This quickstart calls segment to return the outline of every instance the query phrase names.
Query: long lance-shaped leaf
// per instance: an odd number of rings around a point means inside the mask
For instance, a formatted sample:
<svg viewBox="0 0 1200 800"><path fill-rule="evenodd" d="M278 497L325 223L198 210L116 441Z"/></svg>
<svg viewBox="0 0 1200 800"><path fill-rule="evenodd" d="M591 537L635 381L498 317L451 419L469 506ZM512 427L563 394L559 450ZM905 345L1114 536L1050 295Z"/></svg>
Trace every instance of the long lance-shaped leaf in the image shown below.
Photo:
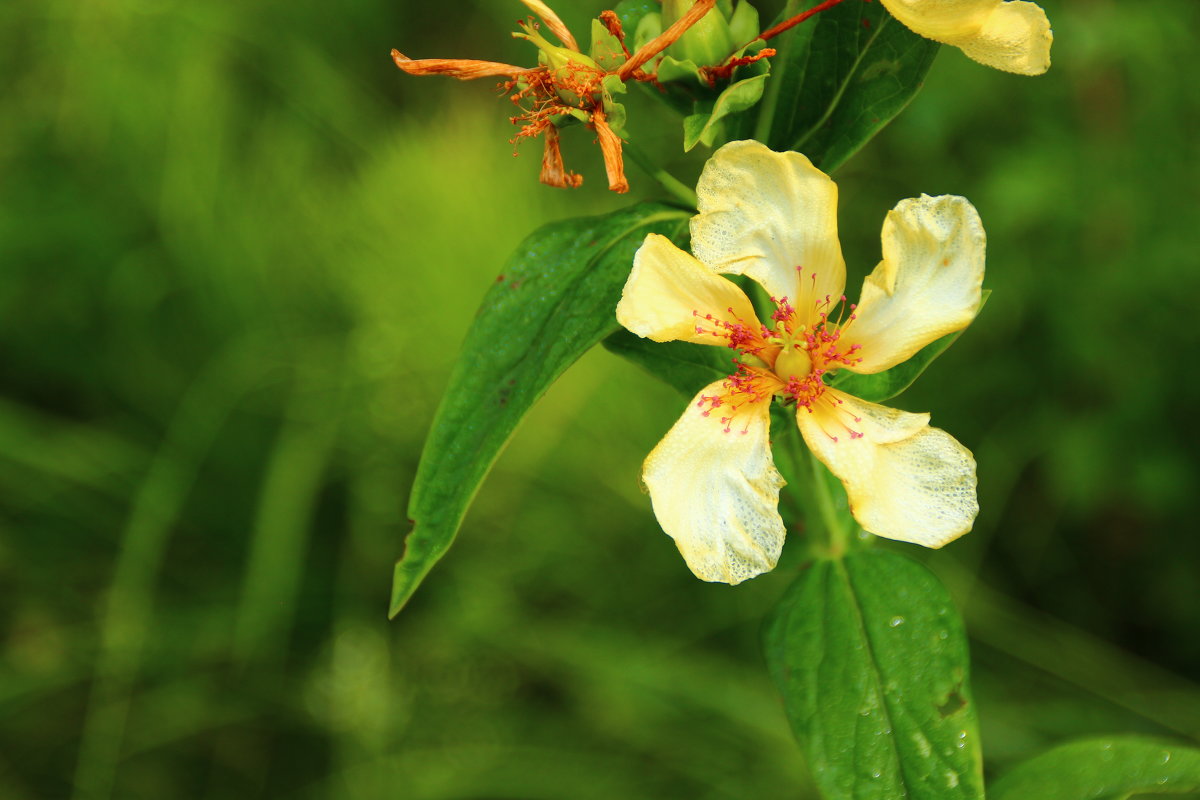
<svg viewBox="0 0 1200 800"><path fill-rule="evenodd" d="M1200 750L1168 741L1141 737L1128 736L1086 740L1058 746L1019 765L1003 775L990 789L989 796L994 800L1092 800L1096 798L1124 798L1132 795L1187 794L1200 792Z"/></svg>
<svg viewBox="0 0 1200 800"><path fill-rule="evenodd" d="M968 654L963 626L944 587L926 568L903 556L882 550L866 550L832 561L817 561L804 570L774 612L765 637L768 665L784 699L785 710L823 797L863 800L978 800L983 797L982 769L975 709L968 685Z"/></svg>
<svg viewBox="0 0 1200 800"><path fill-rule="evenodd" d="M559 222L543 227L526 239L507 263L501 278L486 296L465 341L425 444L409 504L409 514L413 525L395 567L389 617L398 613L424 578L451 545L472 497L522 417L568 366L619 326L613 314L637 247L651 231L679 239L686 229L688 213L660 204L641 204L603 216Z"/></svg>
<svg viewBox="0 0 1200 800"><path fill-rule="evenodd" d="M731 375L736 369L733 360L733 350L678 341L658 343L638 336L622 328L602 341L605 349L641 367L647 372L677 389L687 398L693 397L698 390L718 379Z"/></svg>
<svg viewBox="0 0 1200 800"><path fill-rule="evenodd" d="M906 106L917 93L940 45L914 34L888 14L882 3L846 0L772 40L771 45L779 51L774 58L755 136L777 150L794 150L804 153L820 168L830 173L854 154ZM794 0L788 3L781 20L816 5L818 0Z"/></svg>

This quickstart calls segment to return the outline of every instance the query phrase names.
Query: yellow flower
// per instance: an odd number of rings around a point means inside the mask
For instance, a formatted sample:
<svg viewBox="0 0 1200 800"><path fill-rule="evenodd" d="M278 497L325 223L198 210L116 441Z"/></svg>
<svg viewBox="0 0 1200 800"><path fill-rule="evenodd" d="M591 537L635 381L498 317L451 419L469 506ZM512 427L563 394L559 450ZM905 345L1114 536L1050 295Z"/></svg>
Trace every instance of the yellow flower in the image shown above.
<svg viewBox="0 0 1200 800"><path fill-rule="evenodd" d="M898 20L917 34L935 41L960 48L968 57L987 66L1024 75L1040 75L1050 67L1050 52L1053 36L1046 14L1037 4L1023 0L881 0L886 9Z"/></svg>
<svg viewBox="0 0 1200 800"><path fill-rule="evenodd" d="M907 198L886 216L882 232L883 260L865 280L858 305L844 304L845 269L836 232L836 185L801 153L776 153L755 141L737 141L721 147L705 166L697 187L699 213L691 223L693 257L660 235L649 235L637 253L617 311L618 320L633 333L659 342L677 340L731 348L736 351L734 375L703 388L644 463L643 474L658 522L676 542L689 567L700 579L735 584L774 568L786 533L776 505L784 480L774 466L769 443L769 407L775 398L795 408L797 424L808 447L844 483L853 515L866 531L884 537L938 548L970 530L977 512L975 463L970 452L944 431L929 426L929 415L904 412L861 400L826 384L826 378L839 369L868 374L893 368L939 337L968 326L980 306L986 237L974 207L961 196ZM765 288L775 307L768 324L761 323L747 294L720 273L746 275Z"/></svg>

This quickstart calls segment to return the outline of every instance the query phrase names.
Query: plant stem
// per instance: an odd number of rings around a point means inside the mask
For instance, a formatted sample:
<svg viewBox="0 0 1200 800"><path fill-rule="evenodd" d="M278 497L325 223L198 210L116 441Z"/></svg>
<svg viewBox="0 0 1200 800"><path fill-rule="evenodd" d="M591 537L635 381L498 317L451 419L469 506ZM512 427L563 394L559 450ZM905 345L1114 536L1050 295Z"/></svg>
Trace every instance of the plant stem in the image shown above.
<svg viewBox="0 0 1200 800"><path fill-rule="evenodd" d="M834 558L841 558L848 550L849 534L835 507L823 466L812 452L808 450L814 487L813 491L822 520L828 531L829 555Z"/></svg>
<svg viewBox="0 0 1200 800"><path fill-rule="evenodd" d="M626 142L623 147L625 153L644 171L656 180L671 195L687 207L693 209L697 208L697 197L694 190L654 163L648 156L635 146Z"/></svg>
<svg viewBox="0 0 1200 800"><path fill-rule="evenodd" d="M813 16L821 12L840 4L844 0L826 0L826 1L783 22L761 33L758 38L765 41L786 31Z"/></svg>

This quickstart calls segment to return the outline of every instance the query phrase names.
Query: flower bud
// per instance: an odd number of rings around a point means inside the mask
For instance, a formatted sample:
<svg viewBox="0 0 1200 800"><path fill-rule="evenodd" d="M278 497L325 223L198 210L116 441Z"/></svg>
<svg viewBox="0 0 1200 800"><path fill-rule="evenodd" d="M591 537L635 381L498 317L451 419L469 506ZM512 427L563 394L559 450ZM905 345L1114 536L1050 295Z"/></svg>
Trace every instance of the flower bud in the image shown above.
<svg viewBox="0 0 1200 800"><path fill-rule="evenodd" d="M710 66L722 63L742 42L736 42L723 9L719 5L714 7L668 48L667 52L676 59L692 62L698 66ZM693 4L693 0L663 0L662 25L664 30L682 16Z"/></svg>
<svg viewBox="0 0 1200 800"><path fill-rule="evenodd" d="M585 54L566 47L554 45L541 35L535 26L527 22L518 23L524 32L514 32L512 37L526 39L538 47L540 51L540 61L548 66L557 75L565 70L575 71L581 68L602 72L594 60Z"/></svg>

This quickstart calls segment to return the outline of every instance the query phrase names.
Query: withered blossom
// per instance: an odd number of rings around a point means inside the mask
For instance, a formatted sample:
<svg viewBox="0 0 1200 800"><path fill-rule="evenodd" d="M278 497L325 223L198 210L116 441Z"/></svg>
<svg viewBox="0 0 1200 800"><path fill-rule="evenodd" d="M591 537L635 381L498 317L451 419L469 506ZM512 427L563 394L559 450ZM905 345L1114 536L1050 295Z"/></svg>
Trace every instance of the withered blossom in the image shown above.
<svg viewBox="0 0 1200 800"><path fill-rule="evenodd" d="M600 15L601 28L597 30L591 55L584 54L563 21L541 0L521 0L562 44L558 47L541 35L538 23L531 18L519 24L522 30L512 36L527 39L539 48L539 66L529 68L496 62L465 59L413 59L394 49L391 54L398 68L411 75L445 75L461 80L501 77L503 90L521 110L510 120L521 128L511 141L515 145L525 138L543 137L544 148L540 181L554 187L578 187L583 177L566 169L561 155L559 127L575 119L594 131L603 156L610 190L621 193L628 191L622 156L622 134L625 114L623 106L613 99L613 94L625 92L626 81L655 82L641 67L677 40L713 8L716 0L697 0L677 21L632 53L625 45L625 34L615 12L607 11Z"/></svg>

